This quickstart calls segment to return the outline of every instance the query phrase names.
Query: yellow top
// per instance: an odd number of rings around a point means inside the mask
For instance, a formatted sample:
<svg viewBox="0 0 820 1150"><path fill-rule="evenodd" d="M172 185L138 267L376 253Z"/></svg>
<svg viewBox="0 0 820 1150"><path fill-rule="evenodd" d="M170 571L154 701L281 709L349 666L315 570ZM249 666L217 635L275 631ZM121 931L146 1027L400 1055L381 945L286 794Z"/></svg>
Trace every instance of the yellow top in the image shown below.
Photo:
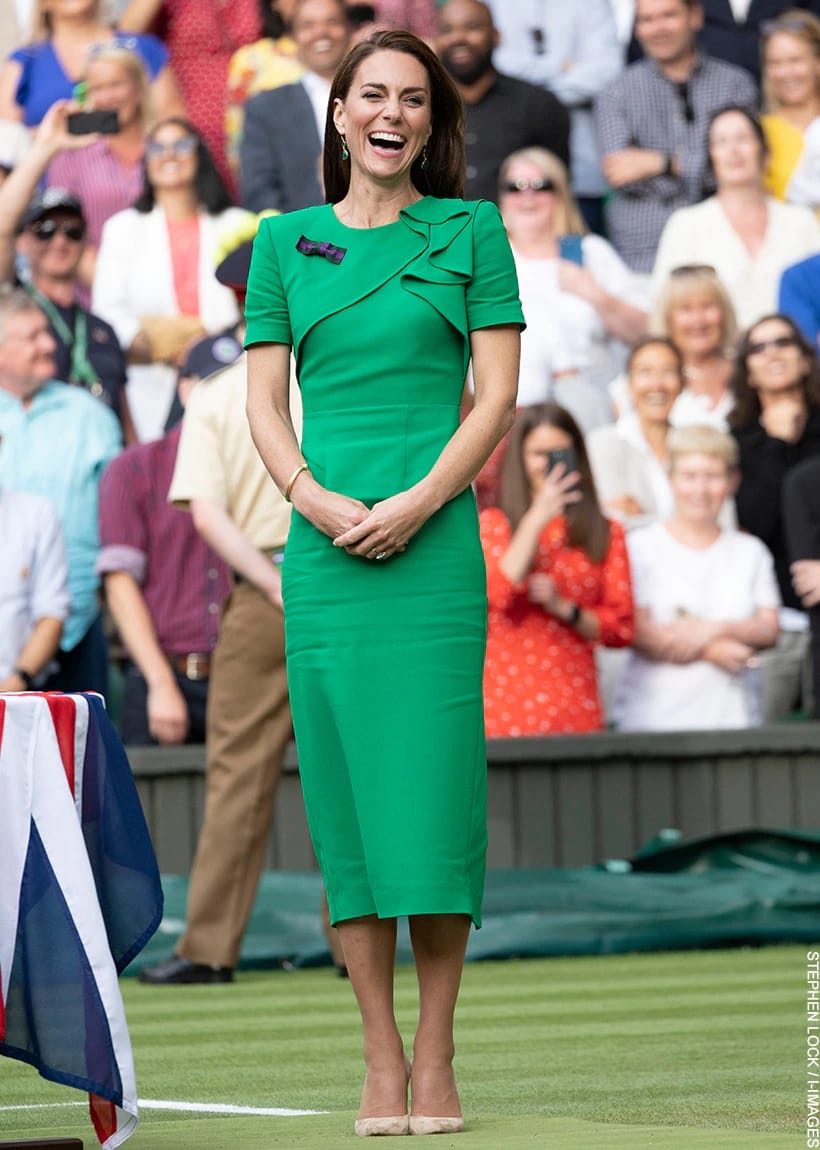
<svg viewBox="0 0 820 1150"><path fill-rule="evenodd" d="M767 191L779 200L785 201L787 187L803 151L804 141L802 131L777 114L768 114L761 117L761 121L766 137L769 150L769 158L764 179Z"/></svg>

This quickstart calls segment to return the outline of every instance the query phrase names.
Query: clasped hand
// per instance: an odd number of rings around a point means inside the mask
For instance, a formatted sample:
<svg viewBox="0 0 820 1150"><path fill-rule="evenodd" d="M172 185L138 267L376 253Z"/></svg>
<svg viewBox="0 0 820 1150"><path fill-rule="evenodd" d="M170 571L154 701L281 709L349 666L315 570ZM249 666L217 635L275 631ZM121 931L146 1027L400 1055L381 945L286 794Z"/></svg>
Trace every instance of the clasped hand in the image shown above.
<svg viewBox="0 0 820 1150"><path fill-rule="evenodd" d="M412 491L405 491L377 503L371 508L361 501L323 488L313 480L294 490L294 505L315 527L333 540L334 546L344 549L348 554L370 559L385 559L404 551L409 541L427 519L430 509L425 509L419 495Z"/></svg>

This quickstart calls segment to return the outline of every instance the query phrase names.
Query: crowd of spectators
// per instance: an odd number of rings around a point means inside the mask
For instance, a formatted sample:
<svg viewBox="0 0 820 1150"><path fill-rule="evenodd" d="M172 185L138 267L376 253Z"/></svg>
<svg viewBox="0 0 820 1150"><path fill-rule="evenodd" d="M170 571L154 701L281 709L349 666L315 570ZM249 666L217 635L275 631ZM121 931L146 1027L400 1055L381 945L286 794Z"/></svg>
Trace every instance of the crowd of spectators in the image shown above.
<svg viewBox="0 0 820 1150"><path fill-rule="evenodd" d="M525 317L516 426L476 481L488 575L487 731L492 735L753 725L799 712L820 716L820 0L587 0L583 3L443 0L15 0L16 29L0 72L0 513L6 544L0 561L0 688L108 689L110 668L119 669L121 729L129 742L207 741L212 762L238 764L265 723L287 738L288 718L268 689L282 671L278 567L288 514L230 412L243 412L242 306L249 245L260 213L289 211L323 202L320 159L331 79L349 46L377 26L405 27L432 42L464 101L468 196L497 203L514 253ZM219 697L206 730L205 707L215 666ZM251 680L268 701L252 705Z"/></svg>

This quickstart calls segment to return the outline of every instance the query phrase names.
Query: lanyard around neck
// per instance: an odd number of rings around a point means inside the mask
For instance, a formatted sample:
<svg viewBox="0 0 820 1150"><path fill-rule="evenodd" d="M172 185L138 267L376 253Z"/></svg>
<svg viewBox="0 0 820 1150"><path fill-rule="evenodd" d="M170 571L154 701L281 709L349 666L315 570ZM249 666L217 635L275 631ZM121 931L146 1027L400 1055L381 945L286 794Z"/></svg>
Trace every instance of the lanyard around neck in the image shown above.
<svg viewBox="0 0 820 1150"><path fill-rule="evenodd" d="M70 349L71 357L68 382L81 384L97 395L102 391L98 374L88 358L88 334L87 313L81 308L75 308L75 321L73 331L53 301L33 285L29 283L27 289L46 315L60 340Z"/></svg>

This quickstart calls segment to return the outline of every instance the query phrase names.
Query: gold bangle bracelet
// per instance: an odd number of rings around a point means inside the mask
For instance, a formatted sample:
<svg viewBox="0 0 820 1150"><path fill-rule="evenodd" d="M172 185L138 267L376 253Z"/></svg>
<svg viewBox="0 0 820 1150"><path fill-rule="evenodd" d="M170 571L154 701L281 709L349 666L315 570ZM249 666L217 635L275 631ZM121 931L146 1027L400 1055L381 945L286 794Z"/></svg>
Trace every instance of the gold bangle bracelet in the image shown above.
<svg viewBox="0 0 820 1150"><path fill-rule="evenodd" d="M309 471L309 467L307 463L302 463L294 472L291 476L284 490L284 498L287 502L291 502L291 493L294 485L300 474Z"/></svg>

